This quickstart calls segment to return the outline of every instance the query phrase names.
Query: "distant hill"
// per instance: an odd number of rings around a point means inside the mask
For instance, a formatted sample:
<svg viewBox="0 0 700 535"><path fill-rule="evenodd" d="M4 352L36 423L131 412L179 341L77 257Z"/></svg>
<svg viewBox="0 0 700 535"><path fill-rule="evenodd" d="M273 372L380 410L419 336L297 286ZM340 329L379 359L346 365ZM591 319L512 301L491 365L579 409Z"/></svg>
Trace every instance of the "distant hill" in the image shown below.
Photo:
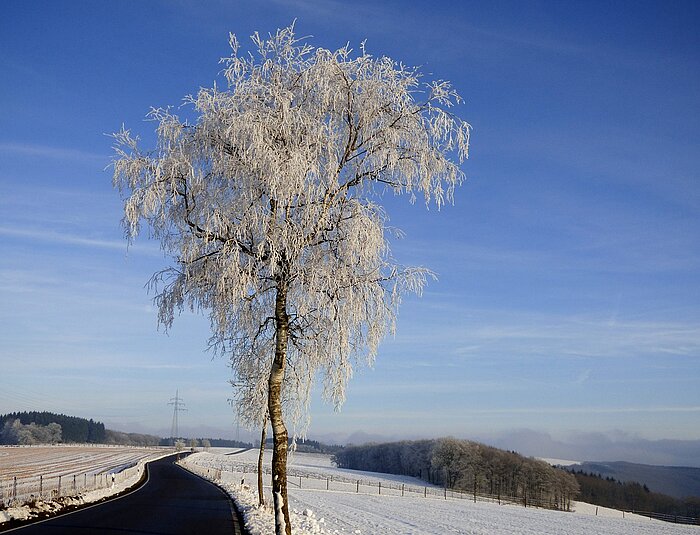
<svg viewBox="0 0 700 535"><path fill-rule="evenodd" d="M580 501L620 510L642 512L642 514L658 515L662 518L667 520L671 517L683 523L697 524L700 520L700 497L688 497L681 499L657 492L653 492L647 485L636 482L622 482L610 476L603 476L598 473L589 473L577 466L569 468L579 484L580 492Z"/></svg>
<svg viewBox="0 0 700 535"><path fill-rule="evenodd" d="M514 452L502 450L472 441L449 438L347 446L335 452L332 459L338 468L397 474L417 477L446 488L472 493L476 501L476 494L514 498L525 505L534 505L555 509L570 510L571 501L578 495L579 486L574 476L543 461L524 457Z"/></svg>
<svg viewBox="0 0 700 535"><path fill-rule="evenodd" d="M570 468L580 469L587 473L599 474L603 477L610 477L622 482L638 482L648 487L651 491L664 494L681 499L692 496L700 497L700 468L690 467L658 466L621 462L584 462Z"/></svg>

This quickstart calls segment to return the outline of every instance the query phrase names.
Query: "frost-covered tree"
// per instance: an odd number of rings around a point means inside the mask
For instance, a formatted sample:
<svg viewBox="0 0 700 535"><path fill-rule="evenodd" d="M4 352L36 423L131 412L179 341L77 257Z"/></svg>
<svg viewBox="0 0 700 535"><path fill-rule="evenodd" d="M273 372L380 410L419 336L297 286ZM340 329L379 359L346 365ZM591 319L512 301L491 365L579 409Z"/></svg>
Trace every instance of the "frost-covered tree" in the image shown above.
<svg viewBox="0 0 700 535"><path fill-rule="evenodd" d="M0 443L5 444L19 444L20 431L23 427L19 419L10 419L5 422L3 427L0 431Z"/></svg>
<svg viewBox="0 0 700 535"><path fill-rule="evenodd" d="M187 307L207 312L211 322L213 349L230 356L240 413L255 425L261 425L267 413L273 432L272 482L277 534L291 533L287 503L286 465L288 442L287 420L292 417L303 429L312 382L319 372L323 377L325 398L340 405L355 362L373 362L380 340L394 329L396 310L404 292L420 292L430 271L398 265L389 253L387 216L379 203L384 192L422 196L426 203L444 204L464 177L459 165L467 156L470 126L449 111L461 99L446 80L423 83L420 72L385 57L372 57L362 48L357 55L347 46L334 51L314 47L296 38L293 25L265 38L253 35L254 52L239 55L239 42L231 35L232 56L223 59L226 88L211 87L186 98L195 119L188 121L165 109L153 109L150 116L157 124L157 149L145 153L127 129L115 134L117 141L113 180L125 198L125 228L132 239L144 220L175 264L153 276L160 322L169 328L176 313Z"/></svg>
<svg viewBox="0 0 700 535"><path fill-rule="evenodd" d="M25 425L21 423L20 419L15 419L6 421L0 433L0 444L18 444L23 445L46 444L53 444L61 442L62 428L58 423L53 422L46 425L38 425L34 422Z"/></svg>

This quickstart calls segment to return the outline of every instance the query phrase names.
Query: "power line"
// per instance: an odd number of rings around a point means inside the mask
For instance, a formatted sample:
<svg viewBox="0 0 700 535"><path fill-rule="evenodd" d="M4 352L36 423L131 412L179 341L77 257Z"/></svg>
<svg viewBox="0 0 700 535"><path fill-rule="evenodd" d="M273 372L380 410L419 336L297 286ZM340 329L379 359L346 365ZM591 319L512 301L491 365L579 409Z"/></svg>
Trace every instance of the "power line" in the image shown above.
<svg viewBox="0 0 700 535"><path fill-rule="evenodd" d="M176 390L176 396L170 399L168 403L169 405L173 405L173 416L171 430L171 441L173 446L175 445L175 441L179 438L178 417L178 412L188 411L184 406L185 405L183 401L179 396L179 390Z"/></svg>

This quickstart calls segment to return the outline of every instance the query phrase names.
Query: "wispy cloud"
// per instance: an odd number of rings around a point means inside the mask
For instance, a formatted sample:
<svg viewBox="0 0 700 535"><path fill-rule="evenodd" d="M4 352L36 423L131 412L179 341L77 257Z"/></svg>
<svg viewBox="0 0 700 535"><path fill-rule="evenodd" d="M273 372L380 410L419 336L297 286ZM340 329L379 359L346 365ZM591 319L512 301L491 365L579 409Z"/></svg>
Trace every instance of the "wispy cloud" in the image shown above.
<svg viewBox="0 0 700 535"><path fill-rule="evenodd" d="M700 406L681 406L675 407L671 406L647 407L612 407L608 408L594 407L545 407L526 407L490 408L461 407L459 412L460 418L467 416L495 416L499 415L514 416L533 415L538 416L542 414L554 415L617 414L657 414L680 413L700 413ZM447 412L438 416L434 411L426 410L407 411L403 409L387 409L380 410L383 417L393 420L406 419L416 421L432 422L438 419L451 420L456 416L452 413ZM377 420L377 410L364 411L360 410L355 410L343 414L343 418L349 418L362 420L366 419L369 423Z"/></svg>
<svg viewBox="0 0 700 535"><path fill-rule="evenodd" d="M4 226L0 226L0 236L5 236L54 243L58 243L83 247L107 249L127 251L127 245L126 241L120 240L111 240L91 238L87 238L66 233L57 232L49 230L16 228ZM128 251L144 254L162 256L162 251L154 244L135 244L128 247Z"/></svg>
<svg viewBox="0 0 700 535"><path fill-rule="evenodd" d="M592 406L580 407L561 407L541 406L539 407L515 407L483 409L475 408L464 408L463 412L471 414L504 414L508 415L515 414L554 414L558 415L577 414L611 414L652 413L656 414L661 413L700 413L700 406L656 406L646 407L642 406L616 407L596 407Z"/></svg>
<svg viewBox="0 0 700 535"><path fill-rule="evenodd" d="M648 274L682 272L693 272L700 267L697 239L687 224L677 223L671 219L657 221L640 236L639 229L645 223L613 206L583 208L572 199L551 197L552 218L557 220L560 244L555 241L546 246L525 243L519 246L480 243L472 236L458 236L454 241L444 237L432 239L412 238L392 244L395 256L408 265L426 265L437 272L438 281L460 274L485 273L491 275L495 273L522 274L526 276L546 270L553 276L574 278L584 274ZM428 291L439 285L430 284Z"/></svg>
<svg viewBox="0 0 700 535"><path fill-rule="evenodd" d="M533 358L551 360L590 358L603 359L640 358L645 356L686 358L700 355L700 327L691 316L684 321L663 319L663 314L643 319L619 318L615 324L610 324L608 315L603 311L597 314L574 314L548 313L531 310L520 311L503 309L468 308L447 296L435 300L424 298L420 320L401 317L396 337L386 342L382 350L383 354L400 355L407 351L420 356L440 354L441 366L449 359L457 366L473 359ZM431 305L439 306L434 310L426 310ZM400 327L411 324L411 330Z"/></svg>
<svg viewBox="0 0 700 535"><path fill-rule="evenodd" d="M470 340L481 340L481 351L487 350L516 351L521 355L549 355L555 358L568 357L587 357L606 358L633 357L643 355L697 355L700 351L700 329L691 325L648 322L632 322L620 323L613 327L608 326L605 322L580 321L575 318L560 318L549 322L538 324L529 324L521 326L504 324L478 327L468 330L466 335ZM467 356L469 351L457 350L460 354Z"/></svg>
<svg viewBox="0 0 700 535"><path fill-rule="evenodd" d="M105 166L109 161L109 155L93 153L77 149L62 147L56 147L44 145L4 142L0 142L0 153L7 153L24 156L29 156L65 160L80 161L84 162L97 163L102 162Z"/></svg>
<svg viewBox="0 0 700 535"><path fill-rule="evenodd" d="M590 379L592 371L591 369L587 369L580 373L574 382L575 384L580 385L584 384L585 383Z"/></svg>

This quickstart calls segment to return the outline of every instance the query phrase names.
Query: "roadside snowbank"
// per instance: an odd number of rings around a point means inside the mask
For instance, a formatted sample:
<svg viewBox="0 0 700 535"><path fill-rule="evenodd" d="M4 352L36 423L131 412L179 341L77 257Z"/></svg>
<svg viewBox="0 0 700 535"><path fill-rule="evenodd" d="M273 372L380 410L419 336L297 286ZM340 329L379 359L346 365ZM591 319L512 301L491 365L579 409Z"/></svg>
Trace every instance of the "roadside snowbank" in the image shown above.
<svg viewBox="0 0 700 535"><path fill-rule="evenodd" d="M235 483L228 481L222 481L220 470L210 468L216 460L217 456L207 453L197 453L180 460L179 464L194 473L214 483L227 492L242 515L246 528L251 535L268 535L275 532L274 511L269 499L264 507L259 506L257 491L243 483ZM322 518L317 518L313 511L309 509L298 511L290 508L290 517L293 533L297 535L330 535L335 532L326 531L323 526L326 521Z"/></svg>

